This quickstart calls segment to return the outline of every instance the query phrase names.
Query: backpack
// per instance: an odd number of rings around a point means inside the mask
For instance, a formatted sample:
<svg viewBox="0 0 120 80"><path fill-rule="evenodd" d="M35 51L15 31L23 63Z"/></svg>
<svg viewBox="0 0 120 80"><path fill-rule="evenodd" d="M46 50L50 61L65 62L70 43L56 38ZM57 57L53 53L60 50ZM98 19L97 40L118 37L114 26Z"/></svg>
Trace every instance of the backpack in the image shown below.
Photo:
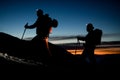
<svg viewBox="0 0 120 80"><path fill-rule="evenodd" d="M100 45L101 43L101 38L103 33L101 29L95 29L94 32L94 37L95 45Z"/></svg>

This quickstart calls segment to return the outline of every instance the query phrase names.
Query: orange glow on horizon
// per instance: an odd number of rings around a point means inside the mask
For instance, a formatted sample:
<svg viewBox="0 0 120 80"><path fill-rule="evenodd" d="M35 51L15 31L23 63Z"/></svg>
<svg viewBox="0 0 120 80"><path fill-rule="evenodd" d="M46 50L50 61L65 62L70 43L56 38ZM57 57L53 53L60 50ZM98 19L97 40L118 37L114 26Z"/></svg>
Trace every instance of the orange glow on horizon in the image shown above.
<svg viewBox="0 0 120 80"><path fill-rule="evenodd" d="M120 54L120 47L116 47L118 48L99 48L95 49L95 53L96 55L100 55L113 54ZM82 51L84 50L80 49L78 51L77 49L75 54L75 51L76 50L66 50L69 52L75 55L76 54L82 54Z"/></svg>

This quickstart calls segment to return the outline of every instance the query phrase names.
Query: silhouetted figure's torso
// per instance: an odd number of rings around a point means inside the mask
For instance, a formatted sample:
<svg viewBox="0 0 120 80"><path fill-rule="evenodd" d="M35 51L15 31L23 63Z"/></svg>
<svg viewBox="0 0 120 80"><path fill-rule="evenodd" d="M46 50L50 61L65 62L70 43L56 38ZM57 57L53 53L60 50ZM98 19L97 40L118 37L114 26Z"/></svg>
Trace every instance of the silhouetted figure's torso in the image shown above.
<svg viewBox="0 0 120 80"><path fill-rule="evenodd" d="M94 32L92 32L94 31L90 32L86 35L85 40L86 43L84 45L84 50L82 54L84 56L89 58L90 62L91 64L91 62L95 62L94 52L96 45L95 47L94 40Z"/></svg>
<svg viewBox="0 0 120 80"><path fill-rule="evenodd" d="M94 55L94 51L96 47L95 40L95 35L94 37L95 33L94 35L94 29L93 31L94 28L92 24L88 24L86 29L88 33L85 37L84 40L85 41L83 53L82 54L84 59L86 60L91 64L96 64L96 60Z"/></svg>

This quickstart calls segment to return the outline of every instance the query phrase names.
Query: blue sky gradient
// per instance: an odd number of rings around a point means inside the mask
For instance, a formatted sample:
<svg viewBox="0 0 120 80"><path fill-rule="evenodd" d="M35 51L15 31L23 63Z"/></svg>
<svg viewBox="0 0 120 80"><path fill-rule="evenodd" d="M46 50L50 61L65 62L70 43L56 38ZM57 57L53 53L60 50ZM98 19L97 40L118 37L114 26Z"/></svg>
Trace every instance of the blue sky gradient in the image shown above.
<svg viewBox="0 0 120 80"><path fill-rule="evenodd" d="M52 19L53 18L54 18L58 20L59 24L57 28L53 28L53 31L51 35L50 33L50 37L55 36L68 36L85 35L87 34L86 29L86 24L90 22L93 23L93 24L95 28L99 28L103 30L104 35L110 35L108 36L104 36L103 39L103 40L108 41L120 41L120 1L118 0L69 0L71 1L67 0L1 0L0 3L0 32L4 32L20 38L21 38L24 30L24 25L28 22L29 25L33 24L36 20L37 16L36 15L36 9L40 8L41 9L44 11L44 14L48 13ZM24 37L33 37L37 34L35 34L35 29L29 30L31 29L27 30ZM67 39L66 42L68 41Z"/></svg>

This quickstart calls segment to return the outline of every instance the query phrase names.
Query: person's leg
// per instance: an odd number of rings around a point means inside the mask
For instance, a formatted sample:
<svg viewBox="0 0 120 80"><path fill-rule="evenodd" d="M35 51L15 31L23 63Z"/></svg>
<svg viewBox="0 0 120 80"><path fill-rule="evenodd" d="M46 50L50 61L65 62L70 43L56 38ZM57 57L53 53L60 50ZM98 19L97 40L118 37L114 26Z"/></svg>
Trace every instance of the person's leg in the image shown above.
<svg viewBox="0 0 120 80"><path fill-rule="evenodd" d="M88 59L88 52L89 54L88 50L89 52L88 48L84 48L83 52L82 53L82 60L83 64L89 63L88 62L87 57Z"/></svg>
<svg viewBox="0 0 120 80"><path fill-rule="evenodd" d="M95 48L90 48L89 51L89 56L90 64L96 64L96 59L94 53Z"/></svg>

